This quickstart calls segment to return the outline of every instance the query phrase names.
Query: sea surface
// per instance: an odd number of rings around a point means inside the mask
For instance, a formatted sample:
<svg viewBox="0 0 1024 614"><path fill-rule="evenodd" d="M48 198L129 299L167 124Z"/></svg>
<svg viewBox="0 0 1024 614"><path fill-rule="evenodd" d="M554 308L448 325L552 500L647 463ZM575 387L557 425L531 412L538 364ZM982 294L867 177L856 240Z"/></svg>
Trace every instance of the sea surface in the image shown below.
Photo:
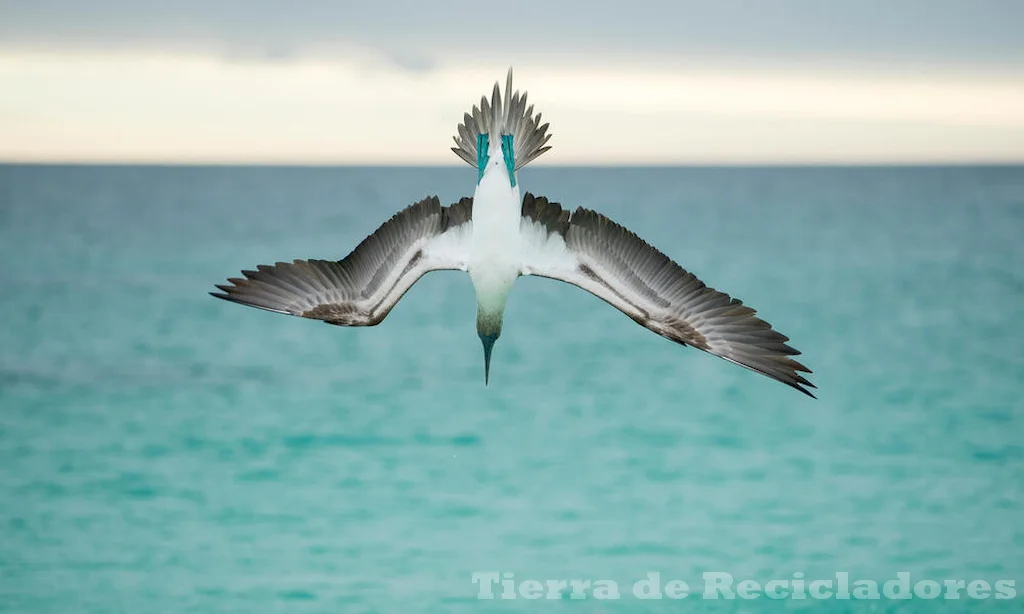
<svg viewBox="0 0 1024 614"><path fill-rule="evenodd" d="M1024 594L1024 168L527 168L520 185L571 207L593 207L636 232L710 284L750 304L799 348L817 386L818 400L699 351L660 338L578 288L539 278L521 278L513 291L486 388L471 280L457 271L425 276L380 326L356 330L239 307L206 294L242 269L294 258L340 258L398 209L432 193L448 203L472 192L475 176L469 168L340 168L0 166L0 611L26 613L344 613L508 612L1021 611L1024 599L971 599L862 600L795 598L797 579L889 580L1010 582ZM786 581L793 594L783 599L703 599L709 572L757 582ZM686 582L691 594L683 601L638 599L632 588L648 577ZM575 578L618 590L579 599L556 582ZM517 599L501 599L500 575Z"/></svg>

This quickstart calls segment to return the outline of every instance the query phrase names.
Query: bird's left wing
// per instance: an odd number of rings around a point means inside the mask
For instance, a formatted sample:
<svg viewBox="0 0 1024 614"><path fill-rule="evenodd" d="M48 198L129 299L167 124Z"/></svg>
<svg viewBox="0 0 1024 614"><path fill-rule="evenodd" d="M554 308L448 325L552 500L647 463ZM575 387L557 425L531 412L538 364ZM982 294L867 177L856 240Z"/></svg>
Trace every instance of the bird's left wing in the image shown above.
<svg viewBox="0 0 1024 614"><path fill-rule="evenodd" d="M228 284L216 286L223 292L210 293L218 298L270 311L316 319L343 326L372 326L380 323L409 288L428 271L447 269L465 270L467 265L467 242L471 233L472 199L467 197L448 207L442 207L437 197L430 197L412 205L397 214L364 240L351 254L339 261L317 260L298 260L258 266L256 271L243 271L244 278L231 278Z"/></svg>
<svg viewBox="0 0 1024 614"><path fill-rule="evenodd" d="M755 311L738 300L711 288L630 231L594 211L579 208L571 215L557 204L528 193L523 199L520 235L523 242L521 273L557 279L587 290L623 312L639 324L675 342L695 347L772 378L813 397L806 387L815 387L800 373L811 373L806 367L791 357L801 353L786 344L789 339L755 316Z"/></svg>

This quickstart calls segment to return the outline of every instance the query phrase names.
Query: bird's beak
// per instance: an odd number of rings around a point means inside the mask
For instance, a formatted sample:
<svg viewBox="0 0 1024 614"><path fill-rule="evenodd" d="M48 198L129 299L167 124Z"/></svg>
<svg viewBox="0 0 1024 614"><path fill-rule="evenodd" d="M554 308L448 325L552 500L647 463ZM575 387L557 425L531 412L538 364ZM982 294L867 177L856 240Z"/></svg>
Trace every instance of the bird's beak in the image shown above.
<svg viewBox="0 0 1024 614"><path fill-rule="evenodd" d="M485 385L489 384L489 372L492 349L497 338L497 335L480 335L484 350L485 372Z"/></svg>

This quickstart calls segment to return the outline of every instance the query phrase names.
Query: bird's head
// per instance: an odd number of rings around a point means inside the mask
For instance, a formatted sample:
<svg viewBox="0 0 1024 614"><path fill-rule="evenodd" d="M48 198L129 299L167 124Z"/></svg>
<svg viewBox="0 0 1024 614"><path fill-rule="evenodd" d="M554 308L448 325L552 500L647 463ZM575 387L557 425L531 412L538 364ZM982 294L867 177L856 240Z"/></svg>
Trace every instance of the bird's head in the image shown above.
<svg viewBox="0 0 1024 614"><path fill-rule="evenodd" d="M484 352L485 374L485 385L489 384L489 374L491 355L494 344L501 334L501 317L494 318L479 314L477 322L477 328L478 336L482 343Z"/></svg>

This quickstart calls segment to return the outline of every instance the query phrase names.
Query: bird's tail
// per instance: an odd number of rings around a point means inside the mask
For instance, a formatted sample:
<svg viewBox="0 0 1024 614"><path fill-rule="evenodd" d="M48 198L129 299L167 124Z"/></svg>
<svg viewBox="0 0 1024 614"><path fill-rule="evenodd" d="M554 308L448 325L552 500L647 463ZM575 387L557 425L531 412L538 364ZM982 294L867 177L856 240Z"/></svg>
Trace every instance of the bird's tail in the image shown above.
<svg viewBox="0 0 1024 614"><path fill-rule="evenodd" d="M545 145L551 136L547 131L549 124L541 124L541 113L533 114L533 105L527 106L527 93L512 92L512 70L510 66L503 97L497 81L494 86L490 102L483 96L479 106L474 106L471 113L465 113L463 122L458 126L458 133L454 138L456 146L451 149L463 160L476 168L479 162L477 147L479 135L485 135L496 140L504 136L512 136L516 171L552 148Z"/></svg>

